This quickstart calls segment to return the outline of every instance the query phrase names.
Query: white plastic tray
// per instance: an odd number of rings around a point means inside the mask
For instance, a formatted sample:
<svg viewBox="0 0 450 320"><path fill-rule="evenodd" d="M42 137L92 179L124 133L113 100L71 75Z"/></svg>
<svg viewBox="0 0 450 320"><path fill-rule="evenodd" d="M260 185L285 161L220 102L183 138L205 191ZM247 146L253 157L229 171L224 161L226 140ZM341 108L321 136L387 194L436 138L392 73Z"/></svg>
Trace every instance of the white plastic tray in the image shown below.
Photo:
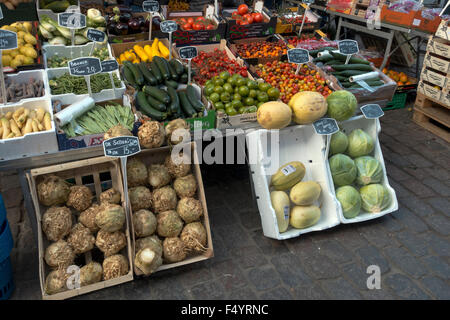
<svg viewBox="0 0 450 320"><path fill-rule="evenodd" d="M45 70L40 69L38 70L29 70L21 71L17 73L13 74L5 74L5 79L9 79L14 80L20 83L27 83L30 78L37 80L42 80L44 84L44 90L45 88L44 96L32 98L28 98L15 102L8 102L5 106L15 105L27 101L41 100L50 96L50 92L47 79L47 75ZM3 96L0 100L0 109L4 107L5 105L1 103Z"/></svg>
<svg viewBox="0 0 450 320"><path fill-rule="evenodd" d="M324 230L340 224L338 213L338 202L332 193L326 165L325 151L325 139L315 133L311 125L305 126L292 126L279 131L279 141L271 141L274 132L262 129L248 133L246 137L250 160L251 177L254 184L254 188L261 219L264 236L280 240L292 238L308 232ZM271 203L269 185L272 174L281 166L292 161L300 161L305 165L306 173L302 181L315 181L319 183L322 189L318 204L321 208L321 216L319 221L311 227L303 229L296 229L290 226L286 232L280 233L278 228L276 215ZM272 146L279 145L279 158L277 162L277 153ZM275 164L271 165L267 161L271 161ZM252 156L256 158L253 161Z"/></svg>
<svg viewBox="0 0 450 320"><path fill-rule="evenodd" d="M58 146L56 138L55 127L51 103L49 97L45 97L43 98L36 98L32 100L25 101L15 104L11 104L0 108L0 113L5 114L10 111L14 111L21 107L31 110L41 107L50 113L52 126L51 130L30 133L20 137L8 139L0 139L0 161L12 160L24 157L29 157L49 153L58 152Z"/></svg>
<svg viewBox="0 0 450 320"><path fill-rule="evenodd" d="M56 21L58 21L58 13L52 11L52 10L40 8L40 1L36 1L36 8L39 21L41 22L41 18L43 15L47 15L50 18ZM76 12L80 12L80 6L79 0L77 5L72 5L67 8L65 12L76 11Z"/></svg>
<svg viewBox="0 0 450 320"><path fill-rule="evenodd" d="M355 223L378 218L387 214L398 210L398 203L395 191L390 185L388 181L384 160L379 142L378 135L381 130L380 122L379 119L367 119L361 115L339 123L341 130L348 135L353 129L362 129L374 139L375 143L374 151L370 155L379 161L383 169L383 180L381 184L387 188L391 196L391 202L388 208L378 213L369 213L362 210L359 215L352 219L348 219L343 216L342 208L338 200L338 214L341 222L346 224L349 223ZM325 161L327 169L328 177L333 195L335 196L335 190L328 161ZM327 144L328 146L332 136L327 136ZM325 152L326 156L325 160L328 159L328 147Z"/></svg>

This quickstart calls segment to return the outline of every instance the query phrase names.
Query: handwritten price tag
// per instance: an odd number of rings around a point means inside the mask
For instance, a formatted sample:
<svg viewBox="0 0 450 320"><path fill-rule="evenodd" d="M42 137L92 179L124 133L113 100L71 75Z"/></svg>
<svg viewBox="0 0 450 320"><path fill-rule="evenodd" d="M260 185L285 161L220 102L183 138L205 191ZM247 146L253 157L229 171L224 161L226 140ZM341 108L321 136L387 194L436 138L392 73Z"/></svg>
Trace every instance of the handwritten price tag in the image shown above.
<svg viewBox="0 0 450 320"><path fill-rule="evenodd" d="M309 54L308 50L297 48L293 48L295 49L289 49L287 52L288 61L291 63L302 64L309 62Z"/></svg>
<svg viewBox="0 0 450 320"><path fill-rule="evenodd" d="M315 132L319 135L330 135L335 133L339 131L339 128L337 123L335 119L331 118L323 118L314 122L313 125Z"/></svg>
<svg viewBox="0 0 450 320"><path fill-rule="evenodd" d="M361 107L361 111L365 117L365 118L370 119L376 119L382 117L384 114L383 110L381 108L378 104L369 104Z"/></svg>
<svg viewBox="0 0 450 320"><path fill-rule="evenodd" d="M165 33L171 33L177 30L178 28L178 26L176 22L171 20L167 20L160 23L160 30Z"/></svg>
<svg viewBox="0 0 450 320"><path fill-rule="evenodd" d="M101 62L101 66L102 70L101 72L105 73L107 72L111 72L117 70L119 67L118 62L115 60L105 60Z"/></svg>
<svg viewBox="0 0 450 320"><path fill-rule="evenodd" d="M140 152L141 151L138 138L133 136L120 136L103 141L104 152L105 156L114 157L126 157L131 156Z"/></svg>
<svg viewBox="0 0 450 320"><path fill-rule="evenodd" d="M89 40L96 42L104 42L105 38L106 38L106 34L103 32L102 31L91 28L89 28L86 35Z"/></svg>
<svg viewBox="0 0 450 320"><path fill-rule="evenodd" d="M339 53L340 52L341 54L350 55L355 54L359 52L359 49L357 41L353 40L342 40L338 42Z"/></svg>
<svg viewBox="0 0 450 320"><path fill-rule="evenodd" d="M0 28L0 50L3 50L14 49L18 47L17 33L7 30L1 30Z"/></svg>
<svg viewBox="0 0 450 320"><path fill-rule="evenodd" d="M78 13L65 12L63 13L59 13L58 16L58 23L60 26L72 29L76 29L85 28L86 26L86 17L84 14Z"/></svg>
<svg viewBox="0 0 450 320"><path fill-rule="evenodd" d="M101 64L99 59L98 58L88 57L81 57L83 58L79 58L69 61L68 64L70 74L74 76L87 76L95 74L101 72L102 70Z"/></svg>
<svg viewBox="0 0 450 320"><path fill-rule="evenodd" d="M158 12L160 8L159 3L156 1L143 1L142 5L143 11L148 12Z"/></svg>
<svg viewBox="0 0 450 320"><path fill-rule="evenodd" d="M181 59L191 59L195 58L198 54L197 48L192 46L187 46L189 47L183 47L179 49L179 55Z"/></svg>

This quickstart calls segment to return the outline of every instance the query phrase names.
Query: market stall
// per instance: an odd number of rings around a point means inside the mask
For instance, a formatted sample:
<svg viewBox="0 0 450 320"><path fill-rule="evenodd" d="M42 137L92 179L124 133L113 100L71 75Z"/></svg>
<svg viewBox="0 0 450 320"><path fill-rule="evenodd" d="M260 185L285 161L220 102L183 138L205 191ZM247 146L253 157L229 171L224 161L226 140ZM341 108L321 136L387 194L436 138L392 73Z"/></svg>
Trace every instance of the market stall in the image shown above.
<svg viewBox="0 0 450 320"><path fill-rule="evenodd" d="M65 299L125 282L163 270L208 259L214 255L207 205L200 167L205 146L198 143L208 134L220 139L240 136L246 143L237 147L246 157L255 200L258 206L265 236L282 240L334 227L342 223L356 223L380 217L398 210L396 193L389 183L378 136L381 130L379 119L397 94L414 87L413 79L385 68L388 56L384 57L380 70L366 51L354 39L334 40L319 30L320 17L312 13L310 6L271 13L259 0L251 6L242 5L231 10L207 5L202 12L186 11L181 5L162 7L145 0L137 13L126 7L110 7L78 1L58 5L37 1L38 21L14 23L0 27L2 59L2 103L0 107L0 170L18 170L25 201L25 205L39 249L39 272L43 299ZM81 286L66 287L69 266L81 266ZM448 92L448 78L439 85ZM433 69L443 56L425 67ZM186 162L174 162L174 153ZM440 34L438 42L449 41ZM422 76L422 83L434 82ZM40 31L34 38L29 30Z"/></svg>

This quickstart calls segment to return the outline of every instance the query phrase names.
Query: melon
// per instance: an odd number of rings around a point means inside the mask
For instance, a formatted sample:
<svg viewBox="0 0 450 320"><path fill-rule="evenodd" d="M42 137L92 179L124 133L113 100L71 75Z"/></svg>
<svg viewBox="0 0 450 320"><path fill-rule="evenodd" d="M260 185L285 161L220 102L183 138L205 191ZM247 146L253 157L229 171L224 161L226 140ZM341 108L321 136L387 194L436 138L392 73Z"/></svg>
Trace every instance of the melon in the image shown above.
<svg viewBox="0 0 450 320"><path fill-rule="evenodd" d="M293 119L296 123L301 124L310 124L324 116L327 112L327 103L325 99L321 94L317 92L308 91L304 91L296 94L291 98L288 105L292 109L293 115Z"/></svg>
<svg viewBox="0 0 450 320"><path fill-rule="evenodd" d="M261 105L257 111L257 121L263 128L268 129L280 129L285 127L289 125L291 121L292 115L292 111L289 106L281 102L275 101L271 101Z"/></svg>

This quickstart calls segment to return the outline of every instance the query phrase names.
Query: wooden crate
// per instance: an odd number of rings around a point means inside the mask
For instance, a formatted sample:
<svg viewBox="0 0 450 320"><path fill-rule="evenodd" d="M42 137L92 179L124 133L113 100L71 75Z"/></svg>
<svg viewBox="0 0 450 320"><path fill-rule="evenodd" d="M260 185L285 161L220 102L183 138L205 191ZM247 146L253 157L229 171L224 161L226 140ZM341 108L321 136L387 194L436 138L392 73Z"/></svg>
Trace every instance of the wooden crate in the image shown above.
<svg viewBox="0 0 450 320"><path fill-rule="evenodd" d="M27 172L27 177L36 215L38 230L39 273L42 295L43 300L58 300L65 299L113 286L133 280L132 263L132 250L128 215L126 215L126 222L124 230L127 240L127 246L120 253L128 258L130 269L126 275L113 279L96 283L76 289L68 290L57 294L49 295L44 291L46 275L50 272L51 268L47 265L44 259L45 249L50 243L44 235L41 226L42 216L46 208L39 203L36 188L41 179L46 175L56 175L64 179L74 179L76 185L83 185L83 178L90 177L94 180L93 184L87 185L93 192L98 203L99 199L100 193L112 187L121 193L122 197L122 205L126 211L125 199L125 195L123 191L123 182L119 160L106 157L99 157L90 159L34 169ZM90 251L84 255L86 265L92 259ZM109 173L110 180L102 180L100 174Z"/></svg>
<svg viewBox="0 0 450 320"><path fill-rule="evenodd" d="M192 158L191 171L195 177L198 185L196 198L202 203L203 213L202 222L206 230L207 236L207 244L206 251L201 254L187 256L185 260L175 263L163 264L154 272L175 268L181 266L198 262L212 258L214 254L209 219L206 200L204 191L203 182L200 169L197 151L197 146L195 142L191 142L190 144L191 160ZM142 161L147 167L151 164L162 164L167 156L170 155L171 149L169 146L155 149L147 149L143 150L138 154L134 156ZM136 275L144 275L134 264L134 258L136 253L135 246L135 235L133 223L131 223L132 242L133 252L133 261L134 271ZM133 212L131 206L130 209L130 217L132 222Z"/></svg>

